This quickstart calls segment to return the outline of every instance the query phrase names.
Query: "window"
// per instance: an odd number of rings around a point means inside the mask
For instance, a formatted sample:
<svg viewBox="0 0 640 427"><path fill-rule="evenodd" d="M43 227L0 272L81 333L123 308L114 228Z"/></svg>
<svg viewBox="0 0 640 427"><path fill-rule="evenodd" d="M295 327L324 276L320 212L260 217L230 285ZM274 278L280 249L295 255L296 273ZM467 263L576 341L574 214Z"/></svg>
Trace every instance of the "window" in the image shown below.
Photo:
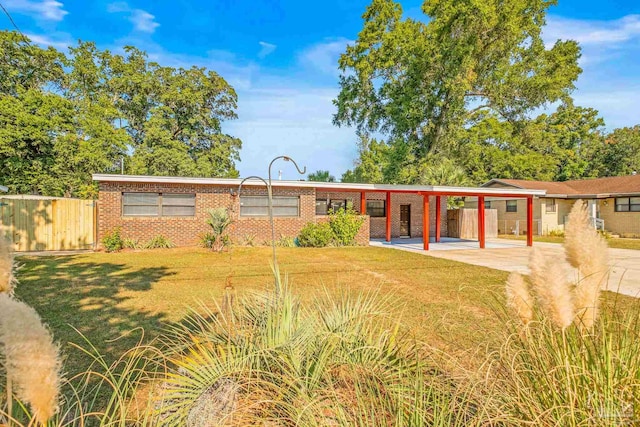
<svg viewBox="0 0 640 427"><path fill-rule="evenodd" d="M507 200L506 203L506 212L517 212L517 200Z"/></svg>
<svg viewBox="0 0 640 427"><path fill-rule="evenodd" d="M328 201L325 199L321 199L323 200L318 199L317 201L316 199L316 215L327 215L328 211Z"/></svg>
<svg viewBox="0 0 640 427"><path fill-rule="evenodd" d="M195 216L195 194L162 194L161 196L162 216Z"/></svg>
<svg viewBox="0 0 640 427"><path fill-rule="evenodd" d="M486 200L485 199L484 204L485 209L491 209L491 201Z"/></svg>
<svg viewBox="0 0 640 427"><path fill-rule="evenodd" d="M640 212L640 197L628 197L624 198L615 198L615 212Z"/></svg>
<svg viewBox="0 0 640 427"><path fill-rule="evenodd" d="M165 193L122 193L122 212L123 216L195 216L195 194Z"/></svg>
<svg viewBox="0 0 640 427"><path fill-rule="evenodd" d="M546 199L546 206L545 204L546 213L555 213L556 211L556 203L555 199Z"/></svg>
<svg viewBox="0 0 640 427"><path fill-rule="evenodd" d="M366 200L366 214L372 217L386 217L385 200Z"/></svg>
<svg viewBox="0 0 640 427"><path fill-rule="evenodd" d="M329 205L329 209L333 210L335 212L341 209L346 209L347 207L347 200L345 199L331 199Z"/></svg>
<svg viewBox="0 0 640 427"><path fill-rule="evenodd" d="M240 196L240 216L259 217L266 217L269 215L268 202L268 196ZM276 196L272 199L273 207L273 217L290 217L299 216L299 197L284 197Z"/></svg>

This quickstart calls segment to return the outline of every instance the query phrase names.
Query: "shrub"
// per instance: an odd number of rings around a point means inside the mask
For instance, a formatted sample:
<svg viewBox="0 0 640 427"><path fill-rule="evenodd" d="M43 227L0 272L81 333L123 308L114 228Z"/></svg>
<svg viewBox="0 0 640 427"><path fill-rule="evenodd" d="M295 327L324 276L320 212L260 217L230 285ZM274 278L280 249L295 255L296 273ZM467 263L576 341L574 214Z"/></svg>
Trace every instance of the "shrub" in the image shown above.
<svg viewBox="0 0 640 427"><path fill-rule="evenodd" d="M230 238L225 234L228 227L231 225L232 221L227 208L216 208L208 210L209 217L207 220L207 224L211 227L211 231L202 235L201 242L205 248L209 248L215 251L221 251L230 244Z"/></svg>
<svg viewBox="0 0 640 427"><path fill-rule="evenodd" d="M301 247L326 247L333 241L333 231L327 221L322 223L309 223L304 226L298 237L298 242Z"/></svg>
<svg viewBox="0 0 640 427"><path fill-rule="evenodd" d="M346 246L354 244L355 238L364 221L364 217L360 216L352 209L339 209L338 211L329 211L329 223L330 227L333 232L333 243L339 246Z"/></svg>
<svg viewBox="0 0 640 427"><path fill-rule="evenodd" d="M106 252L115 252L121 250L123 247L123 240L121 236L121 231L119 227L107 232L106 232L101 241L104 248Z"/></svg>
<svg viewBox="0 0 640 427"><path fill-rule="evenodd" d="M277 246L282 247L293 247L297 246L295 238L287 236L281 236L279 240L276 243Z"/></svg>
<svg viewBox="0 0 640 427"><path fill-rule="evenodd" d="M548 236L553 237L563 237L565 236L565 232L562 230L552 229L554 230L549 231Z"/></svg>
<svg viewBox="0 0 640 427"><path fill-rule="evenodd" d="M132 249L141 249L142 247L138 239L130 238L124 238L123 241L123 248Z"/></svg>
<svg viewBox="0 0 640 427"><path fill-rule="evenodd" d="M170 239L160 234L154 237L144 245L144 249L166 249L174 247L174 245Z"/></svg>

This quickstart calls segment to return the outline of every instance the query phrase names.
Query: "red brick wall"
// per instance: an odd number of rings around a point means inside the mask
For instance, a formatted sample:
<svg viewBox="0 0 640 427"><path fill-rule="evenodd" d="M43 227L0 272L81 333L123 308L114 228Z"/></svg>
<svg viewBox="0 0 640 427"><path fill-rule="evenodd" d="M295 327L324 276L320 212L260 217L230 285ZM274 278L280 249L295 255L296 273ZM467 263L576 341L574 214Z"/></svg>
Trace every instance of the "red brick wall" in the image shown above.
<svg viewBox="0 0 640 427"><path fill-rule="evenodd" d="M99 186L98 221L98 243L105 233L117 227L121 228L123 237L137 239L142 242L146 242L156 235L161 234L171 239L173 243L179 246L198 245L200 235L208 231L209 227L206 223L208 209L219 207L226 207L231 209L234 222L230 228L230 236L234 241L242 244L251 238L256 244L268 243L271 239L271 232L268 218L239 217L239 197L231 195L231 190L237 191L237 187L231 187L195 184L159 184L112 182L101 182ZM196 194L196 213L194 217L122 217L122 192L163 192ZM274 218L276 240L283 236L296 237L307 222L323 221L326 217L315 215L316 191L311 188L274 188L274 196L300 196L300 217ZM400 204L411 204L411 237L422 237L422 196L410 194L393 193L391 207L392 223L392 237L399 236L399 226ZM374 238L385 237L385 218L367 218L356 238L357 244L368 245L369 235ZM318 198L346 199L351 202L355 210L360 212L360 192L318 192ZM264 187L243 187L243 195L265 195L266 191ZM435 198L431 197L430 235L435 236ZM366 199L386 199L385 193L377 192L367 192ZM442 235L446 237L446 201L443 199Z"/></svg>
<svg viewBox="0 0 640 427"><path fill-rule="evenodd" d="M410 230L411 237L422 237L423 198L421 195L406 193L391 193L391 233L392 237L398 237L400 234L400 205L407 204L411 206L410 211ZM318 191L317 197L321 199L345 199L352 203L354 209L360 212L360 204L361 192L328 192ZM370 238L386 238L386 218L382 217L369 218ZM436 197L430 197L430 236L435 237L436 211ZM441 236L447 236L447 213L446 198L443 196L441 210ZM382 192L366 192L366 200L386 200L386 193Z"/></svg>

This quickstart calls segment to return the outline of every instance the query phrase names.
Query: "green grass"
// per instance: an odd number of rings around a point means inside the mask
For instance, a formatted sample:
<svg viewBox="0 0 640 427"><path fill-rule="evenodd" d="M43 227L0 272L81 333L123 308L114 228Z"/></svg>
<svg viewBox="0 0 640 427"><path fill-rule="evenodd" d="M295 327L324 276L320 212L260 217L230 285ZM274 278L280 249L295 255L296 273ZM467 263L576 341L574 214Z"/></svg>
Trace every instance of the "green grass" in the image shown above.
<svg viewBox="0 0 640 427"><path fill-rule="evenodd" d="M610 248L640 250L640 239L622 238L610 238L606 240ZM540 242L553 243L564 243L564 237L552 236L534 236L534 241ZM516 240L526 240L526 236L504 235L499 235L500 238Z"/></svg>
<svg viewBox="0 0 640 427"><path fill-rule="evenodd" d="M121 353L137 344L144 330L144 342L159 336L168 325L178 322L186 316L189 307L197 307L201 302L211 309L221 301L226 284L230 281L238 296L272 286L271 249L237 247L226 253L215 253L204 249L188 248L112 253L89 253L81 255L44 257L20 257L19 282L16 291L18 297L35 308L52 330L67 357L66 369L71 373L83 371L91 360L68 344L83 342L74 327L83 334L110 360L116 359ZM395 299L396 315L402 318L411 335L454 354L465 353L463 359L471 365L478 361L472 354L480 345L496 343L498 329L494 308L503 304L505 272L407 252L382 248L360 247L356 248L278 248L281 273L288 275L293 292L305 303L327 290L334 295L345 289L353 293L379 288L382 295L391 293Z"/></svg>
<svg viewBox="0 0 640 427"><path fill-rule="evenodd" d="M273 278L270 266L270 248L235 248L227 253L213 253L204 249L180 248L179 249L113 253L91 253L80 255L48 257L21 257L18 278L17 296L35 308L50 327L70 359L68 365L72 371L82 370L89 361L69 348L68 342L81 342L75 327L111 359L137 342L143 328L146 340L158 336L166 325L179 321L186 315L189 306L196 307L200 301L211 307L220 300L229 279L238 295L273 285ZM484 341L494 325L491 303L500 298L507 273L407 252L378 248L278 248L281 273L287 274L294 293L301 297L302 302L309 301L326 289L333 294L344 288L354 292L379 287L382 293L392 293L397 301L397 315L402 316L411 333L448 350L466 350Z"/></svg>

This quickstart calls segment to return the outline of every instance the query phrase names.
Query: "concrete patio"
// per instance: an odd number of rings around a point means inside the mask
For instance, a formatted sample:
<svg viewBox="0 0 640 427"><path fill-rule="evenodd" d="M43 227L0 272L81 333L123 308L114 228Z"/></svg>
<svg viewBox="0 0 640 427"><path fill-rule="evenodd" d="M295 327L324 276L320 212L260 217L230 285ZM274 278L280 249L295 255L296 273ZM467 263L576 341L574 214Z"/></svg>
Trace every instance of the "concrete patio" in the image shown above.
<svg viewBox="0 0 640 427"><path fill-rule="evenodd" d="M422 239L393 239L390 243L383 240L372 240L369 245L413 252L422 254L510 272L516 271L525 274L529 274L528 261L532 249L526 246L526 241L499 239L487 239L485 249L479 250L479 243L475 241L443 237L440 243L430 242L428 252L422 251ZM613 249L608 249L611 269L607 290L635 297L640 297L640 251L627 249ZM535 242L533 246L543 249L546 253L559 257L564 257L562 244ZM573 280L576 276L576 271L570 268L567 271L567 278Z"/></svg>

